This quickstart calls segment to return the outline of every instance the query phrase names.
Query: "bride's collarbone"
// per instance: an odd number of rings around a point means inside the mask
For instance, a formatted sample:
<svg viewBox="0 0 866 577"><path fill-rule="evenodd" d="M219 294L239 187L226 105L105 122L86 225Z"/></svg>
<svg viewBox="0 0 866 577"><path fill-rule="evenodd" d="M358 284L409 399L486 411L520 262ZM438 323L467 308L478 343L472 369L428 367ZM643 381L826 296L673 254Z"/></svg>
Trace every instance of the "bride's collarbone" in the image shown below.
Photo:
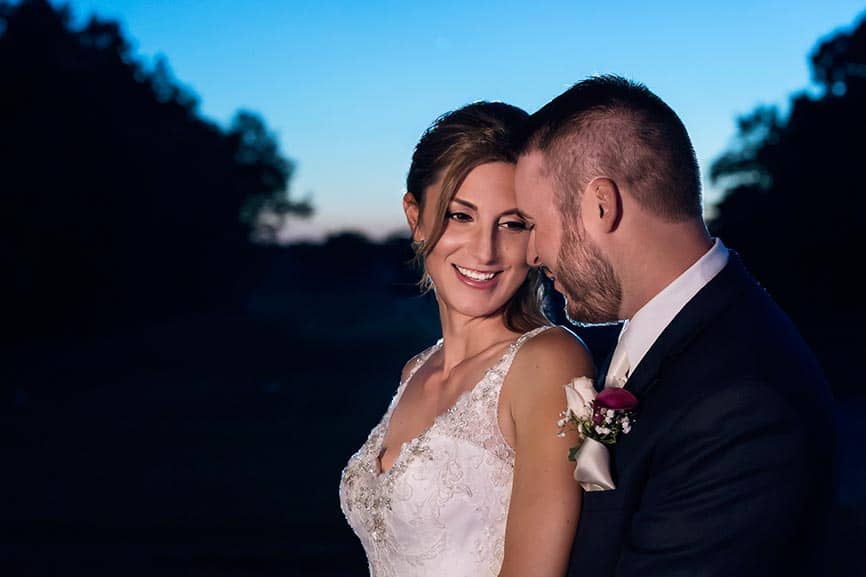
<svg viewBox="0 0 866 577"><path fill-rule="evenodd" d="M471 390L483 379L488 370L500 361L511 341L503 341L459 362L447 371L443 368L444 359L441 354L434 355L426 365L421 367L412 382L408 382L404 396L413 391L418 396L417 400L425 405L429 404L438 414L449 409L462 395Z"/></svg>
<svg viewBox="0 0 866 577"><path fill-rule="evenodd" d="M433 425L438 418L453 408L463 395L469 392L483 379L486 374L502 357L511 341L504 341L460 362L446 375L443 370L443 357L440 350L420 367L408 382L391 417L380 455L398 450L403 444L416 438Z"/></svg>

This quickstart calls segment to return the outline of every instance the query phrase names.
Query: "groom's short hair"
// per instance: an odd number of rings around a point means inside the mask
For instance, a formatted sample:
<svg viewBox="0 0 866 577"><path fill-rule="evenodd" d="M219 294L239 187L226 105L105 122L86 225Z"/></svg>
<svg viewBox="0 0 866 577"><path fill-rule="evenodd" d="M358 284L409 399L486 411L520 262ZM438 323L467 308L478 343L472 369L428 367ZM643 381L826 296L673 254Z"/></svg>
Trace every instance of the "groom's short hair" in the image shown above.
<svg viewBox="0 0 866 577"><path fill-rule="evenodd" d="M674 111L644 85L612 74L589 78L577 83L533 114L526 124L522 149L524 154L537 150L542 152L544 169L554 180L558 202L565 214L576 214L581 193L593 178L601 176L610 178L621 186L626 185L638 203L654 214L671 221L680 221L691 218L701 218L702 212L700 173L695 153L685 127Z"/></svg>

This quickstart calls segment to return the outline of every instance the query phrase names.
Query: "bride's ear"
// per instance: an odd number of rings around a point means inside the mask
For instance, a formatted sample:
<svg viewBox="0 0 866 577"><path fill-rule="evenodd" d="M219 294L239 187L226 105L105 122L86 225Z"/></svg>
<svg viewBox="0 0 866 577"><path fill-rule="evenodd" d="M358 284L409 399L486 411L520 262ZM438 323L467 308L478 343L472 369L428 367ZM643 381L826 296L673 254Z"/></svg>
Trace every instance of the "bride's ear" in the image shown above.
<svg viewBox="0 0 866 577"><path fill-rule="evenodd" d="M415 196L410 192L406 192L403 197L403 208L412 236L412 241L420 241L424 240L420 236L419 224L420 218L420 207Z"/></svg>

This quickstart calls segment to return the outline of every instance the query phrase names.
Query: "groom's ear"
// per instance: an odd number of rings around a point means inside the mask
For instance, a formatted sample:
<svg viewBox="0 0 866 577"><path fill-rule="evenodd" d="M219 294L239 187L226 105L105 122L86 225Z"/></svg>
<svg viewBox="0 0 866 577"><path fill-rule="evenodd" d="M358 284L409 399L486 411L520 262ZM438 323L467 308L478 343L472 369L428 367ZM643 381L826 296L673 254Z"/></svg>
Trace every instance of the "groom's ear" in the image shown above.
<svg viewBox="0 0 866 577"><path fill-rule="evenodd" d="M424 239L418 238L420 234L419 227L420 211L420 207L415 197L411 192L406 192L403 197L403 208L412 236L412 241L420 241Z"/></svg>
<svg viewBox="0 0 866 577"><path fill-rule="evenodd" d="M593 223L600 233L609 233L616 229L622 216L622 202L620 190L612 179L605 177L595 177L587 186L584 192L582 211L587 211L584 220Z"/></svg>

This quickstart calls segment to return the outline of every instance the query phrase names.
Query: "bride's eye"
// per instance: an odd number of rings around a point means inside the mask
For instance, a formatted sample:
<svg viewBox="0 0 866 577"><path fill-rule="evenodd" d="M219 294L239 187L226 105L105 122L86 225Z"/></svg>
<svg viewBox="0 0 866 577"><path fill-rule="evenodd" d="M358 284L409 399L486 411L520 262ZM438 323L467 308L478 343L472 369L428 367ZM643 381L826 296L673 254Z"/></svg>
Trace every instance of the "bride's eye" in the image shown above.
<svg viewBox="0 0 866 577"><path fill-rule="evenodd" d="M472 220L470 215L462 212L452 212L450 211L446 213L446 220L453 220L459 222L468 222Z"/></svg>

